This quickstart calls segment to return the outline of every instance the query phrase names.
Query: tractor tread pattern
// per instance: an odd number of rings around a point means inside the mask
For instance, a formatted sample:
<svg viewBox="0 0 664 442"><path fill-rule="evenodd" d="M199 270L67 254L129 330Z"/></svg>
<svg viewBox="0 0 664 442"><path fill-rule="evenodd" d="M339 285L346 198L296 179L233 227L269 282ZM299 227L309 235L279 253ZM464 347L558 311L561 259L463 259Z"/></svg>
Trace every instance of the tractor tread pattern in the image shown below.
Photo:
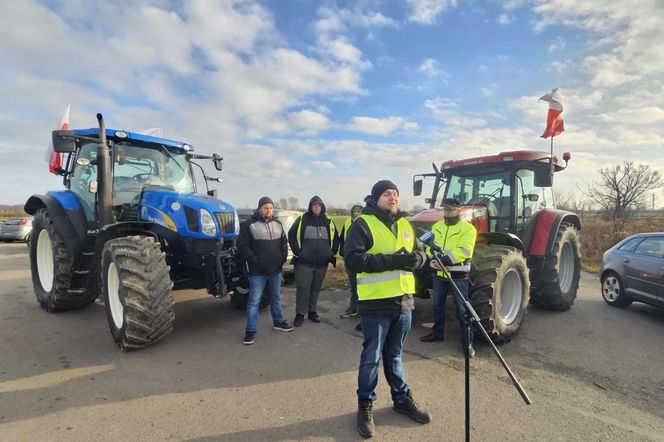
<svg viewBox="0 0 664 442"><path fill-rule="evenodd" d="M170 269L166 262L165 255L160 246L152 237L142 236L128 236L108 241L104 247L104 256L109 251L116 266L120 283L120 289L124 299L125 320L124 335L118 343L123 350L145 347L163 338L173 330L174 312L174 298L172 292L173 284L169 275Z"/></svg>
<svg viewBox="0 0 664 442"><path fill-rule="evenodd" d="M470 274L471 284L469 295L470 302L478 315L482 325L494 343L502 343L510 341L519 331L522 315L515 331L500 330L494 318L498 307L495 303L497 302L496 292L498 279L502 279L503 274L508 270L515 260L519 265L523 284L529 288L529 280L526 262L519 250L512 247L499 245L477 246L472 259L473 269ZM527 306L529 290L524 290L523 295L527 298L522 305Z"/></svg>
<svg viewBox="0 0 664 442"><path fill-rule="evenodd" d="M35 258L31 256L32 266L32 275L39 304L45 310L49 312L65 311L84 307L93 303L97 297L97 293L89 288L71 289L71 282L74 274L73 265L73 258L47 209L43 208L37 211L34 216L33 227L35 223L40 229L46 229L51 240L51 245L54 252L54 277L53 286L50 293L45 292L41 287ZM37 242L36 238L31 244L31 255L36 254Z"/></svg>
<svg viewBox="0 0 664 442"><path fill-rule="evenodd" d="M581 257L580 246L576 229L570 225L563 225L557 233L552 252L546 256L543 270L540 272L532 272L531 277L533 285L532 290L531 303L535 306L550 310L559 311L565 311L570 309L574 302L576 297L580 280L580 267ZM563 241L571 241L575 257L575 267L573 277L572 284L568 293L563 293L560 287L558 267Z"/></svg>

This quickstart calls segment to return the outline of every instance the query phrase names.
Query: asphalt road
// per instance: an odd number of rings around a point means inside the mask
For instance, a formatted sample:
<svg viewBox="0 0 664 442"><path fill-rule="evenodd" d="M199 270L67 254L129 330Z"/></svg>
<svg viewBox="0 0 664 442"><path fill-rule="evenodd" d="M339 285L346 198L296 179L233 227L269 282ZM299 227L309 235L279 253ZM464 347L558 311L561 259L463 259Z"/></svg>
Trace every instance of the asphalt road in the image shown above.
<svg viewBox="0 0 664 442"><path fill-rule="evenodd" d="M122 354L111 340L102 303L77 311L49 315L38 307L32 289L25 244L1 244L0 249L0 441L27 440L229 440L360 440L355 428L356 405L356 373L361 345L360 334L353 331L355 319L339 319L338 313L345 307L346 293L340 290L323 292L318 310L324 321L319 325L307 321L292 333L274 332L267 311L262 311L256 343L248 348L241 344L245 317L226 300L214 299L201 291L177 292L175 331L164 341L146 349ZM487 344L477 343L477 357L472 362L472 435L474 440L599 440L631 441L664 439L664 313L648 306L635 304L624 310L609 307L601 300L597 278L584 273L578 300L569 312L555 313L531 309L519 337L499 348L535 403L525 406ZM464 434L463 361L454 320L448 320L445 343L427 344L419 342L419 336L427 332L420 324L431 322L430 301L418 300L413 328L406 344L406 377L417 400L431 411L432 423L422 426L390 410L389 389L381 374L375 411L378 440L462 440ZM286 287L283 294L283 307L290 322L294 315L294 289Z"/></svg>

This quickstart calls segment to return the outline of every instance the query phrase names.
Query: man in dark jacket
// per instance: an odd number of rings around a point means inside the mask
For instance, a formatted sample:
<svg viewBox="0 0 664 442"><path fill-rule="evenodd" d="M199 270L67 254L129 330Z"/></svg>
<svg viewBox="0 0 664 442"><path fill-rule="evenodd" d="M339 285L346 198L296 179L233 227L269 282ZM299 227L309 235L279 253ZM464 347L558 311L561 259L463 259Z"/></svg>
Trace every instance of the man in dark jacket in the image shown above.
<svg viewBox="0 0 664 442"><path fill-rule="evenodd" d="M329 264L337 265L335 257L338 248L339 240L334 223L325 215L326 209L321 197L315 196L309 202L308 211L293 223L288 233L288 240L294 256L293 261L296 286L296 316L293 324L298 327L303 324L305 312L313 323L320 323L320 318L317 313L317 303L322 284Z"/></svg>
<svg viewBox="0 0 664 442"><path fill-rule="evenodd" d="M415 281L412 271L423 267L427 260L424 252L416 249L415 235L412 227L406 218L407 214L399 211L399 195L397 187L391 181L381 180L374 185L369 196L365 199L366 205L361 216L351 225L344 246L344 260L349 269L356 273L360 314L364 338L358 373L358 403L357 430L364 437L372 437L374 433L374 423L372 415L372 404L376 399L375 388L377 384L379 363L382 358L385 376L391 390L394 411L407 415L418 423L430 422L430 415L416 403L406 382L402 357L403 345L410 329L414 303L412 295L415 291Z"/></svg>
<svg viewBox="0 0 664 442"><path fill-rule="evenodd" d="M280 302L280 293L282 282L282 266L287 259L288 251L288 243L283 227L279 221L273 217L273 201L268 197L263 197L259 200L258 208L252 217L242 223L237 244L239 254L248 267L250 287L246 311L247 322L243 344L248 345L253 344L256 331L260 300L267 285L274 330L290 332L294 329L283 319Z"/></svg>

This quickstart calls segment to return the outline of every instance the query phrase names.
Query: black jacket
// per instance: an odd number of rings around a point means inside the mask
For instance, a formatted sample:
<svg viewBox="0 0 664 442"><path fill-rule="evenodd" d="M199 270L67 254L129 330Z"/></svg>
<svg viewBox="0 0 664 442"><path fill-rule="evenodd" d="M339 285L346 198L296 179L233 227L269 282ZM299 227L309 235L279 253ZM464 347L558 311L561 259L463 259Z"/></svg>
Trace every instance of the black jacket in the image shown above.
<svg viewBox="0 0 664 442"><path fill-rule="evenodd" d="M237 246L239 255L244 261L248 267L249 275L270 275L282 271L282 266L286 261L288 253L288 242L282 225L277 219L263 220L256 210L252 217L241 223Z"/></svg>
<svg viewBox="0 0 664 442"><path fill-rule="evenodd" d="M344 258L345 266L354 273L379 273L395 269L392 263L391 254L368 254L367 252L373 245L373 238L367 224L362 218L358 218L350 226L344 244ZM397 313L401 312L401 296L392 298L360 301L358 305L361 314L368 314ZM367 201L367 204L363 210L363 214L374 215L390 229L396 237L397 231L396 221L406 216L407 212L399 212L395 217L388 212L378 208L372 201Z"/></svg>
<svg viewBox="0 0 664 442"><path fill-rule="evenodd" d="M335 228L333 235L330 228L332 221L325 215L326 209L324 203L318 196L314 196L309 203L308 211L295 221L288 232L288 241L294 255L293 263L301 263L316 267L325 266L329 263L336 264L336 256L339 245L339 237ZM322 207L321 214L317 216L312 213L312 206L315 203L319 203ZM301 222L302 224L300 238L301 248L298 244L297 232ZM332 245L330 245L330 237L332 237Z"/></svg>

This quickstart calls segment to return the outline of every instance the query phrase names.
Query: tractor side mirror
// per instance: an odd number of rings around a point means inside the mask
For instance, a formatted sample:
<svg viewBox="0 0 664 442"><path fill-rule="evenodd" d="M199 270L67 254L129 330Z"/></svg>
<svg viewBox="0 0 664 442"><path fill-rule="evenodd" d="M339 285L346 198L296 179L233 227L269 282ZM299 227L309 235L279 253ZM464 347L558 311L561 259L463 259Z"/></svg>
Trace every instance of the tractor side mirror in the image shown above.
<svg viewBox="0 0 664 442"><path fill-rule="evenodd" d="M215 169L219 171L222 171L222 163L223 159L220 155L216 154L213 154L213 158L212 158Z"/></svg>
<svg viewBox="0 0 664 442"><path fill-rule="evenodd" d="M527 201L533 202L537 202L539 199L539 195L537 194L526 194L523 196L529 200Z"/></svg>
<svg viewBox="0 0 664 442"><path fill-rule="evenodd" d="M72 131L64 130L56 130L52 132L52 141L53 147L55 152L60 153L71 153L76 151L76 143Z"/></svg>
<svg viewBox="0 0 664 442"><path fill-rule="evenodd" d="M422 179L418 179L413 181L413 192L414 196L418 196L422 194L423 181Z"/></svg>
<svg viewBox="0 0 664 442"><path fill-rule="evenodd" d="M210 196L214 198L219 199L219 193L218 189L212 189L207 192L208 196Z"/></svg>
<svg viewBox="0 0 664 442"><path fill-rule="evenodd" d="M553 169L548 165L544 167L538 167L534 172L534 185L537 187L553 187Z"/></svg>

